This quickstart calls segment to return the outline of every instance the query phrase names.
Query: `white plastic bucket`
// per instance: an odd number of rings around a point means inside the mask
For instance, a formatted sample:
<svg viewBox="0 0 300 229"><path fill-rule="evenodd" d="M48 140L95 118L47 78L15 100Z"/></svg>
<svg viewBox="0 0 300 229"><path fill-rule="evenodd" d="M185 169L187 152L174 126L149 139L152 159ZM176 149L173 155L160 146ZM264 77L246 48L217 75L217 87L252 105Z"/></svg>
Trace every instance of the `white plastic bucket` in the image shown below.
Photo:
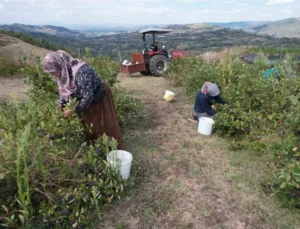
<svg viewBox="0 0 300 229"><path fill-rule="evenodd" d="M119 170L120 173L123 179L128 179L130 175L130 172L132 160L132 154L126 151L122 150L118 150L114 151L111 151L107 156L107 160L112 167L114 167Z"/></svg>
<svg viewBox="0 0 300 229"><path fill-rule="evenodd" d="M198 127L198 131L200 134L207 135L211 135L212 133L213 126L215 123L213 119L211 118L206 117L202 117L200 118L199 119Z"/></svg>
<svg viewBox="0 0 300 229"><path fill-rule="evenodd" d="M165 92L164 99L169 102L173 100L175 95L175 93L171 91L167 90L165 90Z"/></svg>

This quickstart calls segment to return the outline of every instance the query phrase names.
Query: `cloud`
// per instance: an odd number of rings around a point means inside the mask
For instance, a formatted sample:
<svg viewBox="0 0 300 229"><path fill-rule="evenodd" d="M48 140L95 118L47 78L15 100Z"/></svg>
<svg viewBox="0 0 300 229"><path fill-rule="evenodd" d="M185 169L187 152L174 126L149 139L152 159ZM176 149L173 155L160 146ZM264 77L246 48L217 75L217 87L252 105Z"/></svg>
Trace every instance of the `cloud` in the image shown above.
<svg viewBox="0 0 300 229"><path fill-rule="evenodd" d="M238 6L248 6L250 4L248 3L239 3Z"/></svg>
<svg viewBox="0 0 300 229"><path fill-rule="evenodd" d="M0 10L3 9L4 6L2 5L4 4L0 4Z"/></svg>
<svg viewBox="0 0 300 229"><path fill-rule="evenodd" d="M177 10L175 10L168 8L160 7L156 8L142 7L132 7L128 9L128 12L131 13L142 13L159 14L166 13L177 12Z"/></svg>
<svg viewBox="0 0 300 229"><path fill-rule="evenodd" d="M198 12L200 13L202 13L206 14L215 12L215 11L208 9L204 10Z"/></svg>
<svg viewBox="0 0 300 229"><path fill-rule="evenodd" d="M2 0L2 4L13 5L25 5L39 3L44 3L47 1L45 0L38 0L40 1L34 0Z"/></svg>
<svg viewBox="0 0 300 229"><path fill-rule="evenodd" d="M290 10L284 10L283 13L287 14L291 14L294 13Z"/></svg>
<svg viewBox="0 0 300 229"><path fill-rule="evenodd" d="M71 9L72 10L63 10L58 12L57 14L58 16L65 15L70 15L74 13L75 12Z"/></svg>
<svg viewBox="0 0 300 229"><path fill-rule="evenodd" d="M154 15L170 13L174 13L178 11L173 9L168 8L160 7L155 8L139 6L133 6L129 8L125 12L123 8L114 9L102 10L98 11L99 14L111 15L111 14L115 15L134 14L144 14L146 13L148 15L152 14Z"/></svg>
<svg viewBox="0 0 300 229"><path fill-rule="evenodd" d="M156 3L160 2L161 3L165 1L163 0L139 0L138 2L141 3ZM121 0L121 2L130 3L137 3L137 1L138 0Z"/></svg>
<svg viewBox="0 0 300 229"><path fill-rule="evenodd" d="M205 2L205 0L179 0L176 2L183 3L192 3Z"/></svg>
<svg viewBox="0 0 300 229"><path fill-rule="evenodd" d="M213 3L220 4L231 4L236 2L236 0L177 0L176 3L187 3L185 4L194 3L200 3L209 4Z"/></svg>
<svg viewBox="0 0 300 229"><path fill-rule="evenodd" d="M296 0L270 0L264 5L268 5L283 4L288 3L292 3Z"/></svg>
<svg viewBox="0 0 300 229"><path fill-rule="evenodd" d="M225 12L225 13L230 14L236 14L242 12L242 10L240 9L236 9L234 10L233 10Z"/></svg>

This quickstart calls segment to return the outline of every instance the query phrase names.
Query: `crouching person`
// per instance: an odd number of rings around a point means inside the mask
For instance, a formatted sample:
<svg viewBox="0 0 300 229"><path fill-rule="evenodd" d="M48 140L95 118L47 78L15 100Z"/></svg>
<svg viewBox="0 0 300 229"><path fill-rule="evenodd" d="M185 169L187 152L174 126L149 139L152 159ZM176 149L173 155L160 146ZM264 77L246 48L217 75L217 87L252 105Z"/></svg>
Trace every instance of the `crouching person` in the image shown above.
<svg viewBox="0 0 300 229"><path fill-rule="evenodd" d="M220 91L218 87L215 83L207 82L205 82L197 95L195 99L194 108L194 113L190 119L190 120L197 121L202 117L212 117L216 112L216 110L212 108L212 102L214 101L217 103L221 104L225 104L226 103L220 95Z"/></svg>

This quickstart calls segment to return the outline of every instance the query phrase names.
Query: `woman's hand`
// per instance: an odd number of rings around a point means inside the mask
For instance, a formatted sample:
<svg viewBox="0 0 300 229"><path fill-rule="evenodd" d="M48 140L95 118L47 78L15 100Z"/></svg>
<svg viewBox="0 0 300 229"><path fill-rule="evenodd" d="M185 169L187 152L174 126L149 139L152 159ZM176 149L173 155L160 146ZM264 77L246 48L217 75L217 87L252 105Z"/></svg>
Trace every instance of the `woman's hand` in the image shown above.
<svg viewBox="0 0 300 229"><path fill-rule="evenodd" d="M210 107L214 110L217 110L217 105L213 105Z"/></svg>
<svg viewBox="0 0 300 229"><path fill-rule="evenodd" d="M72 110L66 110L64 113L64 118L68 118L72 116L73 112Z"/></svg>

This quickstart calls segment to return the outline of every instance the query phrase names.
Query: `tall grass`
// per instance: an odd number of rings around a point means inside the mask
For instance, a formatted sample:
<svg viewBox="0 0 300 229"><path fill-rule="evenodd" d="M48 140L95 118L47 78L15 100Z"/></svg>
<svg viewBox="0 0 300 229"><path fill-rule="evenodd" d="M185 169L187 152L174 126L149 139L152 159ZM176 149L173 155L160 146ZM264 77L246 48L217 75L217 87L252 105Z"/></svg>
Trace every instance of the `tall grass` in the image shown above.
<svg viewBox="0 0 300 229"><path fill-rule="evenodd" d="M21 72L20 71L20 69L25 66L24 65L21 61L17 61L12 58L13 57L7 56L0 56L0 78L2 75L2 77L14 75Z"/></svg>

